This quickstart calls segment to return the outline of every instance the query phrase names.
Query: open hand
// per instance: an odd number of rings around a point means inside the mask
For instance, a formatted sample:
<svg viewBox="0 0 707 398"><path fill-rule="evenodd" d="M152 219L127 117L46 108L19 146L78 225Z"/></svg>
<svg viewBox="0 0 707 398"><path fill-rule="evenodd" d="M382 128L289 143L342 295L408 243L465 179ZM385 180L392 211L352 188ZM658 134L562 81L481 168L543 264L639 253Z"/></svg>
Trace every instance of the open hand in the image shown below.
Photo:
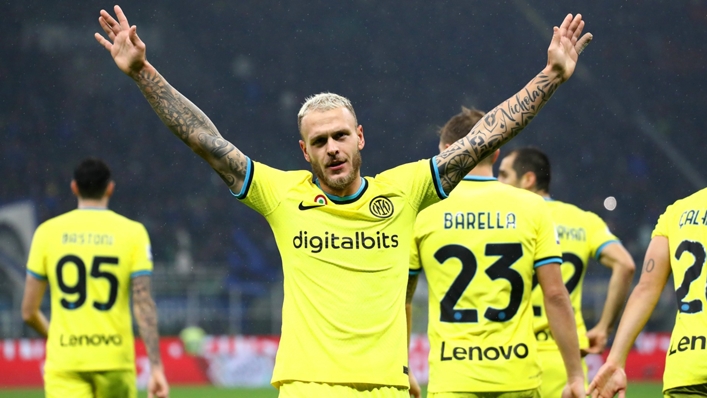
<svg viewBox="0 0 707 398"><path fill-rule="evenodd" d="M101 34L95 32L94 37L103 47L110 52L115 62L121 71L131 76L137 74L143 67L146 61L146 46L137 35L136 26L130 26L125 15L120 7L117 4L114 9L117 18L117 22L105 9L100 11L99 23L108 37L108 39L104 38Z"/></svg>
<svg viewBox="0 0 707 398"><path fill-rule="evenodd" d="M611 362L606 362L600 369L589 386L588 392L592 398L613 398L618 393L619 398L624 398L627 384L626 375L623 369L617 365Z"/></svg>
<svg viewBox="0 0 707 398"><path fill-rule="evenodd" d="M547 67L557 74L562 81L566 81L574 72L579 54L582 52L591 41L593 37L591 33L587 33L580 37L585 24L582 18L581 14L572 15L568 14L560 26L553 28L553 36L548 51L548 60Z"/></svg>

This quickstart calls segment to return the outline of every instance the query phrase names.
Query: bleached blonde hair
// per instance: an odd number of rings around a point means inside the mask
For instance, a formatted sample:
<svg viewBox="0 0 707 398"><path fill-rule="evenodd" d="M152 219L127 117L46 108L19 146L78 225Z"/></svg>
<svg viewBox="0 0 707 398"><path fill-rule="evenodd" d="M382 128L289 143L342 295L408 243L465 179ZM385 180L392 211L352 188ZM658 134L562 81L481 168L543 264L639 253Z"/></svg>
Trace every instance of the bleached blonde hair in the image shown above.
<svg viewBox="0 0 707 398"><path fill-rule="evenodd" d="M346 98L337 94L326 92L324 93L320 93L307 98L298 113L298 128L301 132L302 119L311 111L327 111L343 107L347 108L351 113L353 115L355 124L357 125L357 119L351 102Z"/></svg>

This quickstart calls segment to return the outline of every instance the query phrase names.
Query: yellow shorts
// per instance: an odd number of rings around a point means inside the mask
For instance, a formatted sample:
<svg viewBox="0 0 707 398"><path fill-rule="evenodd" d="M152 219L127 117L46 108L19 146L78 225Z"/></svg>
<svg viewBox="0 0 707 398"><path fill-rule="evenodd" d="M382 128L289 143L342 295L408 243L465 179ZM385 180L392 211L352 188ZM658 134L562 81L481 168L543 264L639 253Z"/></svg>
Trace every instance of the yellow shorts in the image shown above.
<svg viewBox="0 0 707 398"><path fill-rule="evenodd" d="M539 387L538 389L506 392L479 392L475 393L469 392L456 392L434 393L428 393L426 398L541 398Z"/></svg>
<svg viewBox="0 0 707 398"><path fill-rule="evenodd" d="M134 370L111 370L109 371L46 371L44 375L45 393L46 398L137 398L136 379L136 374Z"/></svg>
<svg viewBox="0 0 707 398"><path fill-rule="evenodd" d="M562 391L567 383L567 374L561 354L559 350L538 350L538 358L542 371L542 378L541 391L542 397L552 398L561 396ZM588 368L583 358L582 360L582 366L585 379L585 388L588 387L587 376Z"/></svg>
<svg viewBox="0 0 707 398"><path fill-rule="evenodd" d="M333 397L340 398L409 398L409 388L385 386L366 384L335 384L308 382L291 381L282 383L279 389L279 398L329 398Z"/></svg>
<svg viewBox="0 0 707 398"><path fill-rule="evenodd" d="M690 386L678 387L667 390L663 392L664 398L686 398L707 397L707 383L705 384L694 385Z"/></svg>

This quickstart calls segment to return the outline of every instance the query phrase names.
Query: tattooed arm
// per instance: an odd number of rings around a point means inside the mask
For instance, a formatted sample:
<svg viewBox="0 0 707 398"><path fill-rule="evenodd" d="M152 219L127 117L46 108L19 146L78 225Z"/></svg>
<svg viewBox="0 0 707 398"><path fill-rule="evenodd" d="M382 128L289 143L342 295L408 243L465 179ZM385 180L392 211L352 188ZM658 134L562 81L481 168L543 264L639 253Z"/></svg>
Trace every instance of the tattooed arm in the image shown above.
<svg viewBox="0 0 707 398"><path fill-rule="evenodd" d="M474 126L467 136L459 140L435 158L444 190L448 194L466 174L474 168L477 163L519 133L535 116L550 98L557 88L573 74L579 54L593 38L589 32L580 38L584 25L580 13L573 17L570 13L559 28L555 27L548 51L548 61L546 67L519 92L486 114L482 120Z"/></svg>
<svg viewBox="0 0 707 398"><path fill-rule="evenodd" d="M157 325L157 314L156 307L150 292L151 278L148 274L132 278L132 288L133 310L140 334L145 345L150 363L151 375L148 385L148 392L150 396L165 397L168 395L168 385L165 377L159 349L159 335Z"/></svg>
<svg viewBox="0 0 707 398"><path fill-rule="evenodd" d="M237 193L241 190L247 167L246 156L233 145L222 137L213 123L201 110L169 84L146 59L146 46L137 35L135 26L130 26L120 7L116 5L115 10L117 21L104 10L101 10L99 21L109 40L97 33L95 35L96 40L108 50L119 68L134 80L156 113L167 127L196 153L210 164L232 191Z"/></svg>
<svg viewBox="0 0 707 398"><path fill-rule="evenodd" d="M627 356L636 338L650 317L669 278L671 271L668 239L663 236L655 236L651 241L646 252L643 269L639 282L630 296L622 317L609 355L606 362L600 369L589 387L589 391L593 397L613 397L615 393L625 390L626 386L626 377L624 369Z"/></svg>

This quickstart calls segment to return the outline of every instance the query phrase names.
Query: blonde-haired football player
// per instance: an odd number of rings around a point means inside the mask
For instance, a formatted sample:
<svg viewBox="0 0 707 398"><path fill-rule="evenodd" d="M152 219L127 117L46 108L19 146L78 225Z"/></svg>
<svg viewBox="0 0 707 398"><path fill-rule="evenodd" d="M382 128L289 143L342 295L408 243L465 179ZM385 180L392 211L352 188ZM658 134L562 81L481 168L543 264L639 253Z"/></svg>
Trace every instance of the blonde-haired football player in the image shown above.
<svg viewBox="0 0 707 398"><path fill-rule="evenodd" d="M96 33L96 39L112 56L119 69L131 77L162 121L185 143L214 169L238 199L265 217L272 229L282 259L284 295L281 338L272 379L280 397L403 397L408 394L408 386L404 304L406 275L404 259L408 254L414 220L420 210L446 197L476 162L519 133L542 107L561 83L573 73L579 53L589 42L591 35L580 36L584 23L580 16L568 15L560 28L556 28L548 52L548 65L525 88L490 112L497 117L480 129L476 129L439 156L395 167L372 177L361 176L361 152L365 145L363 127L343 97L326 94L310 98L298 117L300 134L299 147L312 170L282 171L251 159L223 137L204 113L168 83L146 59L146 48L120 8L115 6L117 20L102 10L99 21L108 39Z"/></svg>
<svg viewBox="0 0 707 398"><path fill-rule="evenodd" d="M42 223L34 234L28 260L26 284L22 306L22 314L25 321L41 335L47 337L46 360L44 371L45 391L48 398L136 397L136 376L132 324L130 305L132 291L133 308L140 333L146 346L151 368L148 391L150 397L166 397L169 392L160 357L156 307L150 292L152 261L149 237L143 225L128 219L108 209L108 203L115 187L108 166L99 159L90 158L81 162L75 170L71 188L78 200L78 208ZM51 322L40 312L40 304L48 284L51 298Z"/></svg>

